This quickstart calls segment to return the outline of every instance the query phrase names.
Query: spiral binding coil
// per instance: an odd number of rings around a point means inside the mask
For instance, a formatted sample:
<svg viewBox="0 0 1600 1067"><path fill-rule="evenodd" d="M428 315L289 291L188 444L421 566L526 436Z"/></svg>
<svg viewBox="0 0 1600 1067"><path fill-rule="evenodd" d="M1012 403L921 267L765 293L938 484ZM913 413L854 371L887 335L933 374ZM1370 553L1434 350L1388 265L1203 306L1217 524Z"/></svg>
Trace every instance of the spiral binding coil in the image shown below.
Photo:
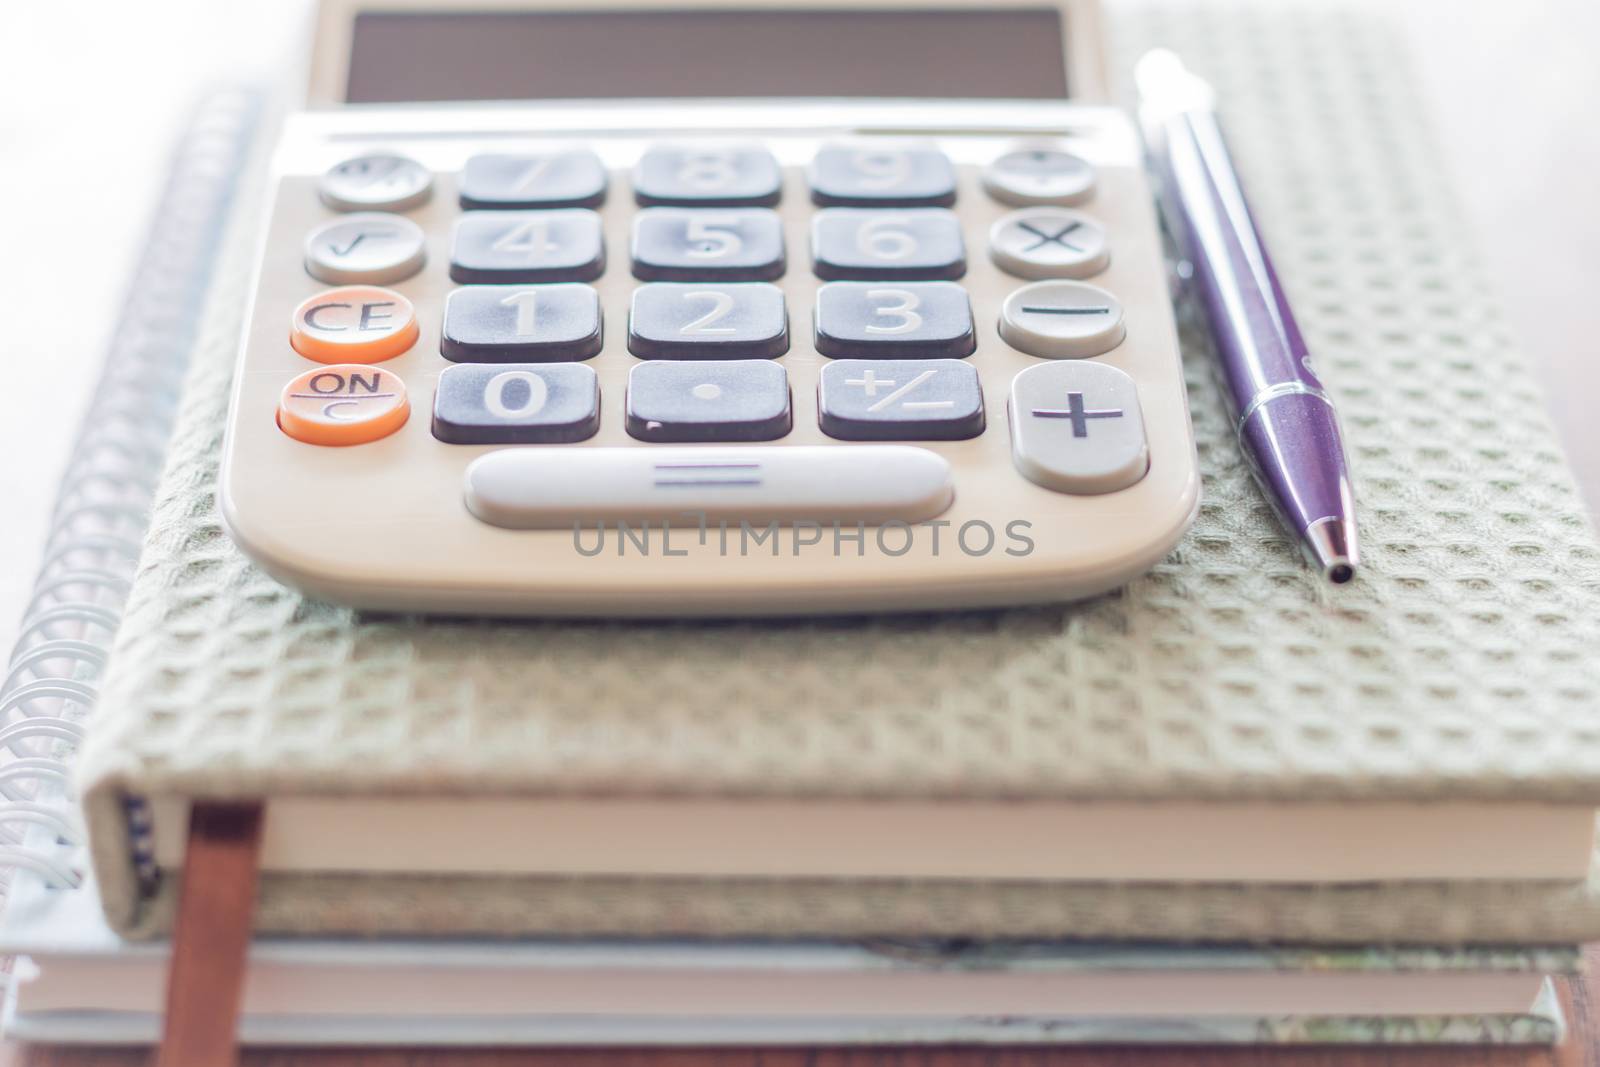
<svg viewBox="0 0 1600 1067"><path fill-rule="evenodd" d="M25 869L51 888L77 886L83 877L83 830L71 793L68 760L81 739L135 569L201 308L239 169L247 154L260 106L258 92L234 88L207 96L178 146L149 238L56 500L43 562L0 686L0 878L8 889L13 872Z"/></svg>

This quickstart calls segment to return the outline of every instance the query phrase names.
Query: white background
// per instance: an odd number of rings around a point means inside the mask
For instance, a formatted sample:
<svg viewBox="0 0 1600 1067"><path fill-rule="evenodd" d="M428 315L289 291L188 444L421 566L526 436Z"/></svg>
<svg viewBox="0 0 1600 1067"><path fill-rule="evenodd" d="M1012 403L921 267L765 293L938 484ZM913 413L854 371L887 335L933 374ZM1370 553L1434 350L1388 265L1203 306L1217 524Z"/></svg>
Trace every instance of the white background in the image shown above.
<svg viewBox="0 0 1600 1067"><path fill-rule="evenodd" d="M117 314L173 141L198 90L209 81L272 77L298 67L306 0L75 0L71 3L11 0L0 13L0 651L7 650L36 566L59 475ZM1411 0L1382 7L1405 21L1481 252L1517 335L1545 374L1554 412L1592 508L1600 506L1600 212L1596 196L1600 154L1600 67L1593 50L1600 37L1600 5L1591 0Z"/></svg>

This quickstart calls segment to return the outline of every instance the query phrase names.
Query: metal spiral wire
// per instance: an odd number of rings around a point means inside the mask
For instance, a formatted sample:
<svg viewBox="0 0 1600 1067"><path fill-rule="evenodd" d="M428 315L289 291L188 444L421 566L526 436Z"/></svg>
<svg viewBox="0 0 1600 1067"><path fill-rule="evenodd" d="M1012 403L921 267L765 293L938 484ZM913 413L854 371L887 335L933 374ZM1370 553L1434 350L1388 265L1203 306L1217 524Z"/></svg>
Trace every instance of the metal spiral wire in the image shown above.
<svg viewBox="0 0 1600 1067"><path fill-rule="evenodd" d="M208 95L176 150L169 179L55 504L43 562L0 684L0 877L8 884L12 871L27 870L51 887L73 887L81 881L83 830L71 793L67 760L82 738L135 570L201 309L239 168L245 159L261 101L255 91L236 89Z"/></svg>

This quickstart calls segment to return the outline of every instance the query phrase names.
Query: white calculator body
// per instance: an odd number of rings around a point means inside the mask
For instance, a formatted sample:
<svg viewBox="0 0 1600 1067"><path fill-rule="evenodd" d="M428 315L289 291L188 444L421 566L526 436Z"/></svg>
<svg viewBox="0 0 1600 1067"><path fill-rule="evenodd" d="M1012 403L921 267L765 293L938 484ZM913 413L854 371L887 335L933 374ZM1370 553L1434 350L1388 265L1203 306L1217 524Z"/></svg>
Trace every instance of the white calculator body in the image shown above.
<svg viewBox="0 0 1600 1067"><path fill-rule="evenodd" d="M308 107L289 117L275 155L271 204L229 418L220 501L229 533L269 573L316 596L366 609L476 614L616 616L772 615L993 606L1088 597L1123 584L1165 557L1193 519L1200 487L1160 238L1133 124L1098 104L1098 32L1090 3L816 2L806 4L328 0L319 13Z"/></svg>

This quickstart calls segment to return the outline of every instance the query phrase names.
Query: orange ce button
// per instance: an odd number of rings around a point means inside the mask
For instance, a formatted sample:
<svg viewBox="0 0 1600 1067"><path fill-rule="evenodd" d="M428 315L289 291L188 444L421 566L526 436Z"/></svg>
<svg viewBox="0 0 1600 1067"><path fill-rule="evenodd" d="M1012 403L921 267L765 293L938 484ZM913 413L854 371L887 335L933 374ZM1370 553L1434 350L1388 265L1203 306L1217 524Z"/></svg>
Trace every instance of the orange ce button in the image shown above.
<svg viewBox="0 0 1600 1067"><path fill-rule="evenodd" d="M290 381L281 394L277 419L281 429L293 438L311 444L329 446L355 445L375 441L395 432L407 421L410 409L403 380L389 371L359 364L343 364L308 370Z"/></svg>
<svg viewBox="0 0 1600 1067"><path fill-rule="evenodd" d="M324 363L377 363L402 354L417 341L419 329L411 302L398 292L374 286L356 285L330 289L308 299L298 306L292 315L290 343L302 356Z"/></svg>

